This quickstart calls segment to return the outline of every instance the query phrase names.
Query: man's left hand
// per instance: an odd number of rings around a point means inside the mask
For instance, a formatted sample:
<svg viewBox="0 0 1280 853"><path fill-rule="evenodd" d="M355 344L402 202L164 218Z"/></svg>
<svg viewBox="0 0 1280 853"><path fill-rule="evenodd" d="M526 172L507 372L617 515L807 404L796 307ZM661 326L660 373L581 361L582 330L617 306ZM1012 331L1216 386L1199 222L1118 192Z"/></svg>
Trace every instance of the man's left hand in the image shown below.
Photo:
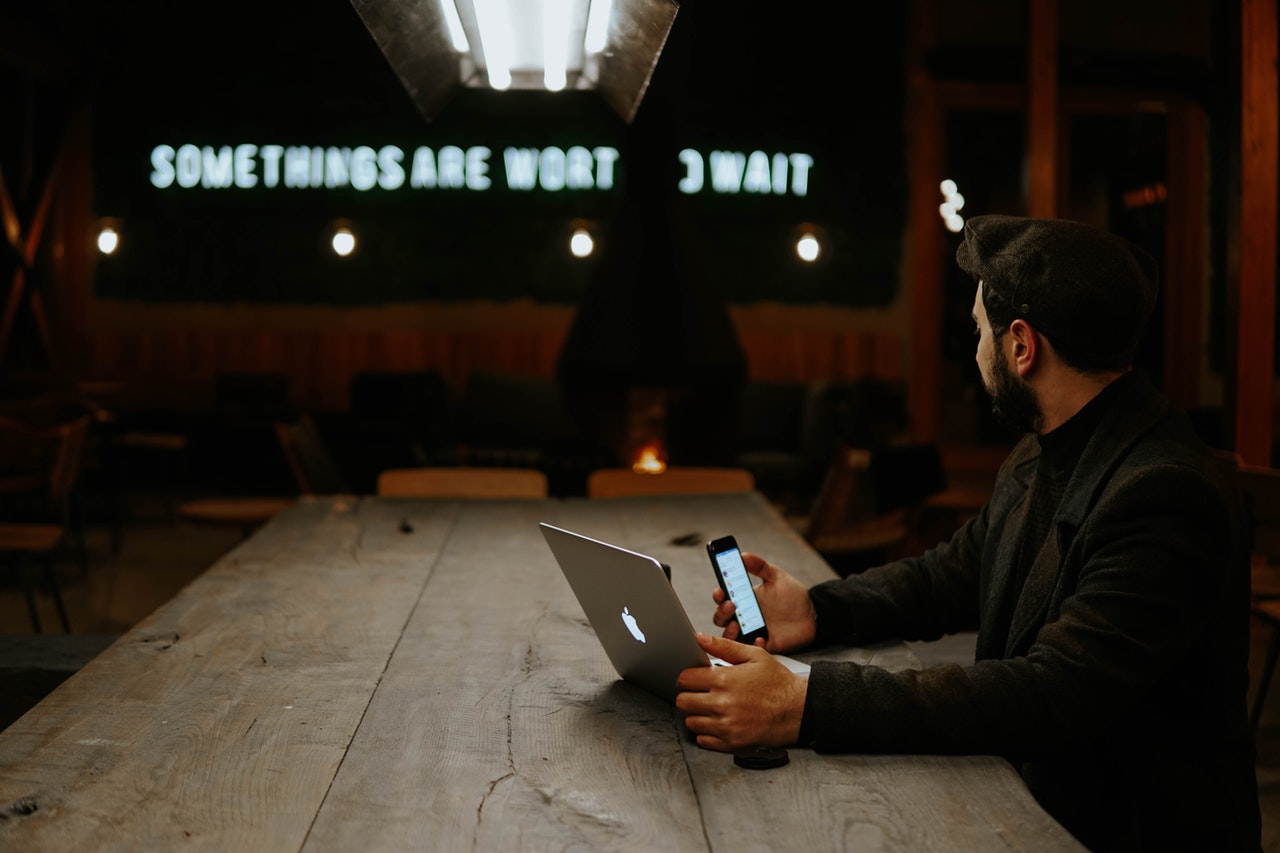
<svg viewBox="0 0 1280 853"><path fill-rule="evenodd" d="M798 738L807 690L807 678L793 673L762 648L698 632L698 642L709 655L716 656L733 665L689 668L683 671L677 681L676 708L686 714L686 726L696 735L699 746L727 752L754 746L783 746L794 744Z"/></svg>

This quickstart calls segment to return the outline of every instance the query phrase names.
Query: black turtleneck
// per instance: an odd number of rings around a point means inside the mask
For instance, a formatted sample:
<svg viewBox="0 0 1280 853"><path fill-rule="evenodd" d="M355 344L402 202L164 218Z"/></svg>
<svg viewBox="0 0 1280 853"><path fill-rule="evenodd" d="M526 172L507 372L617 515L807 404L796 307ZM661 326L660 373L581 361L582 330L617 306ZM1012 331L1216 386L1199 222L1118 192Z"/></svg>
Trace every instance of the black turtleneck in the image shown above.
<svg viewBox="0 0 1280 853"><path fill-rule="evenodd" d="M1030 503L1020 538L1017 568L1019 590L1049 533L1052 523L1072 475L1084 450L1107 411L1130 383L1134 373L1130 372L1111 382L1073 416L1053 430L1037 437L1041 452L1035 478L1030 491Z"/></svg>

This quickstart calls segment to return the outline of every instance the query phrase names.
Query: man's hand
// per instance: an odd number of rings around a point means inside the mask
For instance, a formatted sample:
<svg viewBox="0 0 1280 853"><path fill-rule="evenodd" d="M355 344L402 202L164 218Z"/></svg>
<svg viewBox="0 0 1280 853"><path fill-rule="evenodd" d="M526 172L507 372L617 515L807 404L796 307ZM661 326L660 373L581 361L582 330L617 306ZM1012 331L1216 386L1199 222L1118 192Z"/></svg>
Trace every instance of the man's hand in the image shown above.
<svg viewBox="0 0 1280 853"><path fill-rule="evenodd" d="M698 641L707 653L721 658L734 666L696 667L684 670L677 679L676 708L686 714L685 725L696 735L699 746L720 751L730 751L753 746L783 746L795 743L798 738L807 690L807 679L793 673L762 649L698 632Z"/></svg>
<svg viewBox="0 0 1280 853"><path fill-rule="evenodd" d="M811 644L816 637L816 616L807 588L791 575L754 554L743 553L743 562L748 572L763 581L754 588L768 631L767 642L757 639L756 643L775 653L785 653ZM736 608L718 586L712 594L718 606L713 616L714 624L725 629L722 636L735 641L741 630L733 618Z"/></svg>

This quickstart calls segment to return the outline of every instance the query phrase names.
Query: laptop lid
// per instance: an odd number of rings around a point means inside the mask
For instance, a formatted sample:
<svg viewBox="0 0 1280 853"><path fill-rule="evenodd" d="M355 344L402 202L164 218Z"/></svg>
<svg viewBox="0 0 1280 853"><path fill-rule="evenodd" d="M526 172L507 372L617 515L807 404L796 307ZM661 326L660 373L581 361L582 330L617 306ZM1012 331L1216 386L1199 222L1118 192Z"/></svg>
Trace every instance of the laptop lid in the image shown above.
<svg viewBox="0 0 1280 853"><path fill-rule="evenodd" d="M541 522L541 530L618 676L674 703L678 673L687 668L710 665L709 658L696 641L694 629L659 560Z"/></svg>

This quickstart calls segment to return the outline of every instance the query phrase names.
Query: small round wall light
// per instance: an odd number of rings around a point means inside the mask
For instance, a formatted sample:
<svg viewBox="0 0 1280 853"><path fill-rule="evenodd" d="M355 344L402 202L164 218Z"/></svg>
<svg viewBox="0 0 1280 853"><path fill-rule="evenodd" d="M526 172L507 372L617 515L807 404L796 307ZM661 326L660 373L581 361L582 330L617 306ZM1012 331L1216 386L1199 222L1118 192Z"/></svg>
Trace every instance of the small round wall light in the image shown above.
<svg viewBox="0 0 1280 853"><path fill-rule="evenodd" d="M574 230L570 237L570 250L573 255L578 258L584 258L588 257L593 253L595 242L590 232L586 228L580 227Z"/></svg>
<svg viewBox="0 0 1280 853"><path fill-rule="evenodd" d="M99 223L99 229L96 239L96 245L100 253L108 256L116 252L120 244L120 238L119 223L113 219L102 219Z"/></svg>
<svg viewBox="0 0 1280 853"><path fill-rule="evenodd" d="M822 257L828 246L827 236L824 229L814 223L804 222L792 229L790 238L792 247L796 257L805 264L811 264L816 262Z"/></svg>
<svg viewBox="0 0 1280 853"><path fill-rule="evenodd" d="M355 232L350 222L346 220L339 220L333 224L330 239L330 245L334 253L340 257L350 256L355 250L357 246L357 240Z"/></svg>
<svg viewBox="0 0 1280 853"><path fill-rule="evenodd" d="M573 257L580 259L586 259L593 255L597 249L596 225L592 222L584 219L574 219L569 223L567 240L569 250Z"/></svg>
<svg viewBox="0 0 1280 853"><path fill-rule="evenodd" d="M815 234L809 232L801 235L797 241L795 250L797 255L802 261L811 262L816 261L821 252L821 245Z"/></svg>

